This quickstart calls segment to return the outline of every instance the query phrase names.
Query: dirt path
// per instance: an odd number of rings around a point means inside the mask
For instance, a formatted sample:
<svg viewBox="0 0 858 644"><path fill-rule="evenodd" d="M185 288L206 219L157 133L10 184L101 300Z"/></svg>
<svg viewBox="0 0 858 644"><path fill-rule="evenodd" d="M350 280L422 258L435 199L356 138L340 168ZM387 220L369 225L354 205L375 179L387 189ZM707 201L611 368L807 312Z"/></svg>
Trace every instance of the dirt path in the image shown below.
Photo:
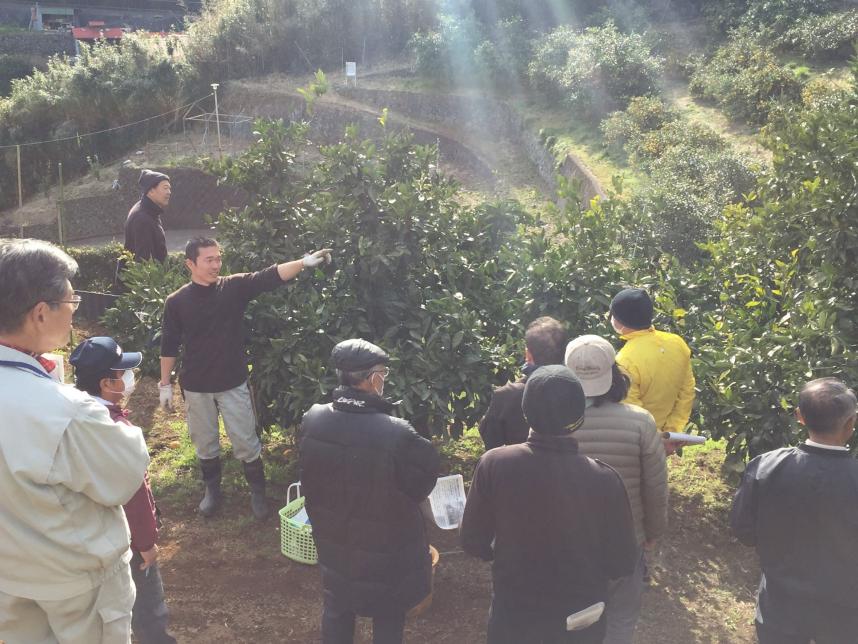
<svg viewBox="0 0 858 644"><path fill-rule="evenodd" d="M667 104L679 110L691 121L710 128L730 142L736 150L766 164L771 163L771 153L760 145L757 138L757 133L752 127L731 121L719 108L700 102L690 94L686 83L676 81L668 84L663 88L664 99Z"/></svg>

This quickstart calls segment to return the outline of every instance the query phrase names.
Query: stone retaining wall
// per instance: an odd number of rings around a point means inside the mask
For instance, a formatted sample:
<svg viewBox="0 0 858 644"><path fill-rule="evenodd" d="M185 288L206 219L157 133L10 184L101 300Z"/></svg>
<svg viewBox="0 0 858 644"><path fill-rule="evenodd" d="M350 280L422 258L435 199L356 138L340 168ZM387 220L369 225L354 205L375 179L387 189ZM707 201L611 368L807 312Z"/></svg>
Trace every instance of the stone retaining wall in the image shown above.
<svg viewBox="0 0 858 644"><path fill-rule="evenodd" d="M50 32L23 32L17 33L0 34L0 54L31 56L46 58L55 54L62 54L75 55L75 42L71 32L60 33Z"/></svg>
<svg viewBox="0 0 858 644"><path fill-rule="evenodd" d="M382 131L377 120L380 112L318 101L315 106L309 134L311 140L318 143L329 144L342 141L345 125L352 124L358 125L362 138L379 139ZM410 130L418 144L439 146L441 159L466 168L482 180L493 182L496 180L491 165L472 150L457 140L431 129L416 127L399 121L392 114L388 121L389 126L400 126ZM298 120L302 118L305 103L303 97L296 95L286 95L280 91L272 92L270 96L261 95L259 91L254 91L252 104L243 104L241 95L230 95L224 103L224 111L234 114L244 114L259 118L291 120Z"/></svg>
<svg viewBox="0 0 858 644"><path fill-rule="evenodd" d="M604 197L605 193L595 176L573 155L569 155L559 163L535 133L531 131L519 113L504 103L489 99L451 95L437 95L400 91L339 87L336 92L345 97L380 109L387 107L404 115L435 123L455 123L458 129L468 128L487 136L501 136L521 147L538 170L541 177L551 189L556 189L556 177L558 173L581 182L582 198L586 202L598 195Z"/></svg>
<svg viewBox="0 0 858 644"><path fill-rule="evenodd" d="M209 217L213 220L226 208L243 206L247 204L247 196L244 191L229 187L217 185L217 178L196 168L180 167L150 168L169 175L173 189L171 201L162 218L166 229L185 229L202 228L208 225ZM128 211L140 197L137 182L140 172L139 168L120 168L119 176L120 190L80 198L67 200L64 207L63 228L65 241L81 241L89 238L123 234ZM59 238L58 225L55 221L49 224L29 225L23 227L23 236L57 242ZM0 227L0 236L19 236L22 232L20 227Z"/></svg>

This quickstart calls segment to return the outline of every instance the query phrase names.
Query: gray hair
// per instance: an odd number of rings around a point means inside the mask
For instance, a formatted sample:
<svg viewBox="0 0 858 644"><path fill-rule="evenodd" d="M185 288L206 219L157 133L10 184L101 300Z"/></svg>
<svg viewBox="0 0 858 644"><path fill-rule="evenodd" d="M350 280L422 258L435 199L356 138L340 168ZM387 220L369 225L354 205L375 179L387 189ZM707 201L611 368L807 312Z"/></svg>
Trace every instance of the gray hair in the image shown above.
<svg viewBox="0 0 858 644"><path fill-rule="evenodd" d="M64 298L67 294L67 283L78 270L77 262L58 247L45 241L30 239L0 239L0 333L7 333L19 330L28 311L40 302L52 302Z"/></svg>
<svg viewBox="0 0 858 644"><path fill-rule="evenodd" d="M353 387L368 379L373 371L373 367L365 370L354 372L345 371L337 369L336 372L339 384L348 387Z"/></svg>

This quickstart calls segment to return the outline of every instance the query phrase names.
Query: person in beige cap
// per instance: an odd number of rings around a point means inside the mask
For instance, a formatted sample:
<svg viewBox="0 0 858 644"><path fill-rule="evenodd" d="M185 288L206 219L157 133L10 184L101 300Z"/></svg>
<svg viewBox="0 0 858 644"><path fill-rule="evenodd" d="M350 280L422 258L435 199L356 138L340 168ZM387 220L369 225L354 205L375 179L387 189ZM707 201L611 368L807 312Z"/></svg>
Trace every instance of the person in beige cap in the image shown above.
<svg viewBox="0 0 858 644"><path fill-rule="evenodd" d="M596 335L585 335L574 339L566 346L565 363L580 380L587 402L587 409L582 426L574 433L581 454L597 459L613 467L620 475L628 492L639 549L636 568L630 576L611 582L606 609L607 629L603 644L631 644L640 610L645 565L644 549L650 548L666 532L668 492L665 453L652 415L641 407L623 403L629 388L629 377L621 371L616 362L614 349L608 341Z"/></svg>

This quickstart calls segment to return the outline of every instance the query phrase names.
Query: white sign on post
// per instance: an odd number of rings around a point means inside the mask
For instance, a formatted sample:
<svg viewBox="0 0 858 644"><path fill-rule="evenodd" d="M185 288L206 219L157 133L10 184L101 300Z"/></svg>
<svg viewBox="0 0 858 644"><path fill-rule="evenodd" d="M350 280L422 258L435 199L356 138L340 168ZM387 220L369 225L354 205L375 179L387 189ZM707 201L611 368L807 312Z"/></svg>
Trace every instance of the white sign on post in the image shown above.
<svg viewBox="0 0 858 644"><path fill-rule="evenodd" d="M356 86L356 62L345 62L346 70L346 75L347 79L352 78Z"/></svg>

